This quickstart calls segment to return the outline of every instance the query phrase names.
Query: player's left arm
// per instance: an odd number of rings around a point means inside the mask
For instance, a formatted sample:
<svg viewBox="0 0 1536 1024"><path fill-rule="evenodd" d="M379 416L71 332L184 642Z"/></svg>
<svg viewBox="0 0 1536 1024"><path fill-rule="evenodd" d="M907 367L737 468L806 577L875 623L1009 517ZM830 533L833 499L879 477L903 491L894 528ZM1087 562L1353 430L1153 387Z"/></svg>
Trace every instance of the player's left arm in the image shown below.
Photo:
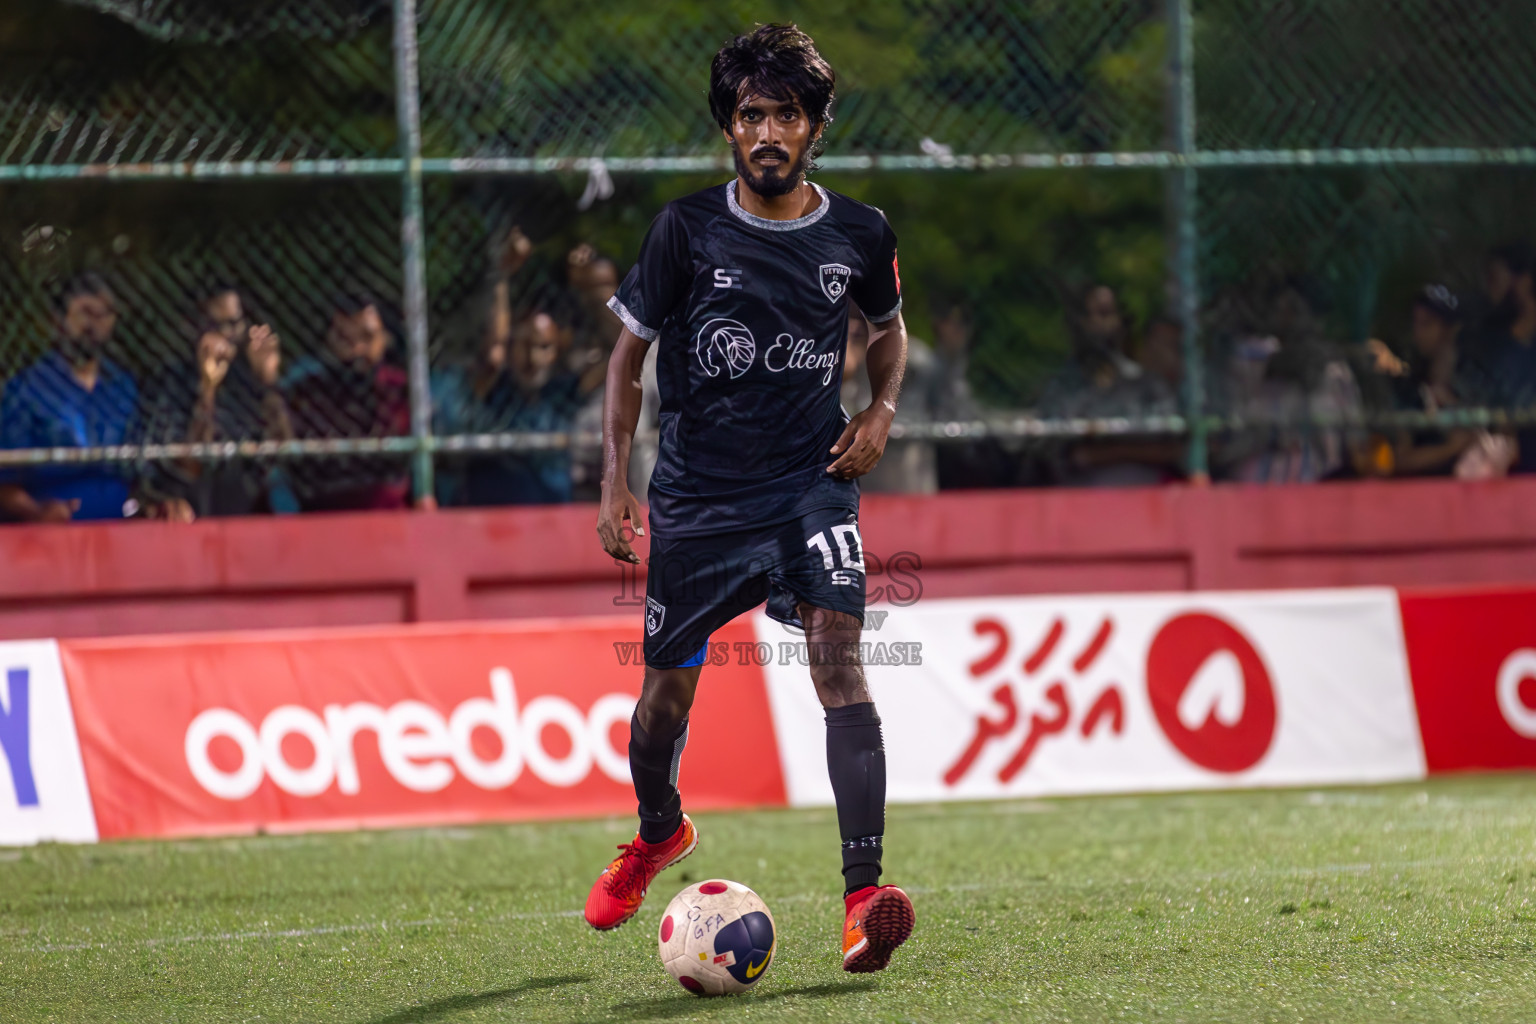
<svg viewBox="0 0 1536 1024"><path fill-rule="evenodd" d="M830 450L837 458L826 471L849 480L864 475L877 465L884 452L891 424L895 415L907 358L907 333L900 311L878 324L871 323L865 360L873 397L870 407L854 415Z"/></svg>

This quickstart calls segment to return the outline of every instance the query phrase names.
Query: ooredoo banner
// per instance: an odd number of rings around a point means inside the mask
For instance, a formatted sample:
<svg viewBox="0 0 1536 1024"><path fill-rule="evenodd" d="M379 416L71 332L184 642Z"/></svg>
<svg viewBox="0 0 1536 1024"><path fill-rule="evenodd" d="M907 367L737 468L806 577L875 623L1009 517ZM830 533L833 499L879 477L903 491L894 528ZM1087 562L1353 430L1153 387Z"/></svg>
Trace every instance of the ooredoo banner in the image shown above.
<svg viewBox="0 0 1536 1024"><path fill-rule="evenodd" d="M1321 783L1375 782L1422 777L1424 766L1395 593L1387 588L1242 594L968 599L872 610L868 677L885 729L889 794L894 801ZM780 659L766 668L790 802L799 805L832 802L825 766L823 714L799 667ZM760 641L782 640L783 628L762 615L755 621Z"/></svg>
<svg viewBox="0 0 1536 1024"><path fill-rule="evenodd" d="M1409 594L1371 588L1282 592L954 599L870 608L863 661L885 726L889 796L895 801L1407 780L1451 770L1536 768L1536 588ZM556 817L634 812L627 760L628 722L641 685L640 621L623 618L0 643L0 844ZM823 713L809 679L805 638L756 613L714 634L680 779L689 808L830 804Z"/></svg>
<svg viewBox="0 0 1536 1024"><path fill-rule="evenodd" d="M166 835L571 816L632 811L634 802L627 761L629 722L642 681L638 664L623 664L636 627L630 620L588 620L445 628L417 627L70 642L61 646L101 836ZM694 807L720 807L783 803L783 786L761 677L754 668L716 667L717 682L698 704L681 783ZM722 640L749 640L750 626L722 630Z"/></svg>

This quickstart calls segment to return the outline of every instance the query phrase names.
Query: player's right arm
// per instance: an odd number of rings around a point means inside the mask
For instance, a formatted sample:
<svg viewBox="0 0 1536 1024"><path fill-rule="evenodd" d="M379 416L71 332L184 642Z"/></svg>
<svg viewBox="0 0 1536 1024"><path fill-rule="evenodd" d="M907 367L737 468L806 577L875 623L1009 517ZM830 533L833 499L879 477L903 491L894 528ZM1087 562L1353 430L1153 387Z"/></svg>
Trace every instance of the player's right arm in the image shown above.
<svg viewBox="0 0 1536 1024"><path fill-rule="evenodd" d="M638 503L627 486L627 473L633 436L638 423L642 400L641 373L648 346L659 341L661 326L684 299L693 272L685 229L675 209L668 205L656 218L642 243L638 260L608 304L624 325L608 364L603 421L603 470L598 531L604 549L615 558L637 564L641 561L621 532L627 518L639 537L645 534Z"/></svg>
<svg viewBox="0 0 1536 1024"><path fill-rule="evenodd" d="M637 536L644 536L645 532L638 502L627 486L627 474L633 437L638 424L642 399L641 372L650 343L625 327L621 331L608 364L603 415L603 469L599 516L597 530L604 548L612 557L637 564L641 561L622 532L624 521L629 519Z"/></svg>

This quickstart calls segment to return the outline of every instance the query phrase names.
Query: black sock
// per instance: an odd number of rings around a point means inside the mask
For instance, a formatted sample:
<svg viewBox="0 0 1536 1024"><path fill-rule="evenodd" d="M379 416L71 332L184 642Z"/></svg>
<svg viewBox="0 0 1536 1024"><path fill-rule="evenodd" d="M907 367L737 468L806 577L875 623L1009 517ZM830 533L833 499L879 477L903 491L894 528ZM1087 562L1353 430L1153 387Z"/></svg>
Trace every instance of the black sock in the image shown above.
<svg viewBox="0 0 1536 1024"><path fill-rule="evenodd" d="M880 878L886 789L886 767L880 721L872 702L826 709L828 769L835 799L841 836L845 895L866 887L877 885Z"/></svg>
<svg viewBox="0 0 1536 1024"><path fill-rule="evenodd" d="M688 720L686 715L675 729L663 734L651 735L641 726L637 713L632 717L629 756L632 778L639 805L640 838L648 843L659 843L671 838L681 823L681 802L677 782L681 756L687 740Z"/></svg>

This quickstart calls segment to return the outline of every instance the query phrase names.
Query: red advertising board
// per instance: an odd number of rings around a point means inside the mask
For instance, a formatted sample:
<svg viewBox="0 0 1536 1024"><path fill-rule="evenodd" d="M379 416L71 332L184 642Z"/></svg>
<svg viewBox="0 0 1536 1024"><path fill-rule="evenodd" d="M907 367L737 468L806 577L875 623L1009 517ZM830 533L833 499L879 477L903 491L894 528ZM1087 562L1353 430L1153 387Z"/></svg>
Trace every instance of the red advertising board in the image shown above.
<svg viewBox="0 0 1536 1024"><path fill-rule="evenodd" d="M635 802L626 764L629 721L641 682L638 621L628 618L522 622L514 625L426 626L64 642L60 645L101 838L522 819L633 812ZM756 665L713 665L697 700L680 782L690 808L782 805L786 797L762 675ZM750 623L722 629L713 639L726 644L752 640Z"/></svg>
<svg viewBox="0 0 1536 1024"><path fill-rule="evenodd" d="M1396 592L1382 588L1238 593L949 599L871 610L867 672L884 724L892 802L1213 787L1379 782L1458 770L1536 768L1536 587L1471 592ZM0 643L0 843L535 819L634 813L627 757L628 724L641 682L640 622L631 617ZM809 682L804 642L759 613L715 633L679 778L688 809L831 804L822 709Z"/></svg>
<svg viewBox="0 0 1536 1024"><path fill-rule="evenodd" d="M1476 769L1536 768L1536 589L1516 589L1499 591L1400 593L1405 637L1427 766L1431 772Z"/></svg>

